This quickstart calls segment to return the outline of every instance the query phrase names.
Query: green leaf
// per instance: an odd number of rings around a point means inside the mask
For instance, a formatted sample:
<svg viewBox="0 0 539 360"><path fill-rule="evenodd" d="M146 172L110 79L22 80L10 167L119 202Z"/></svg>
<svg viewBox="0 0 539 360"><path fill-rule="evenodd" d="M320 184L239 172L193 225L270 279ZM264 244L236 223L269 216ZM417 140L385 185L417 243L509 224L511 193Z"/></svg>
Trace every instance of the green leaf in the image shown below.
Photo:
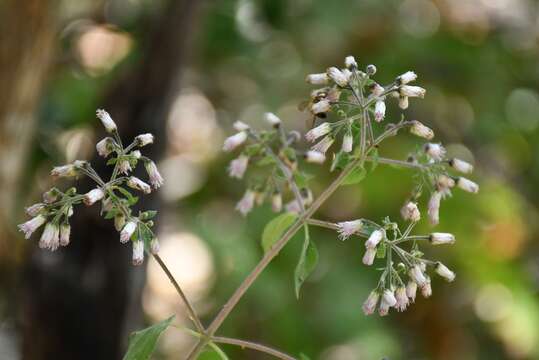
<svg viewBox="0 0 539 360"><path fill-rule="evenodd" d="M372 158L370 170L370 172L373 172L376 168L378 166L379 160L379 154L378 149L374 148L371 152L370 154Z"/></svg>
<svg viewBox="0 0 539 360"><path fill-rule="evenodd" d="M167 329L174 319L174 315L169 318L142 330L134 332L130 335L128 349L123 359L124 360L146 360L150 358L156 346L157 341L162 332Z"/></svg>
<svg viewBox="0 0 539 360"><path fill-rule="evenodd" d="M299 358L301 360L310 360L310 358L306 355L304 353L300 353Z"/></svg>
<svg viewBox="0 0 539 360"><path fill-rule="evenodd" d="M298 299L301 287L304 282L316 267L319 258L318 251L316 247L314 242L311 242L309 237L308 226L305 229L305 238L303 246L298 263L295 270L294 276L295 290L296 296Z"/></svg>
<svg viewBox="0 0 539 360"><path fill-rule="evenodd" d="M115 163L119 160L116 158L112 158L108 160L106 164L107 165L112 165L117 164Z"/></svg>
<svg viewBox="0 0 539 360"><path fill-rule="evenodd" d="M386 254L386 247L385 243L381 243L377 248L376 255L377 258L385 258Z"/></svg>
<svg viewBox="0 0 539 360"><path fill-rule="evenodd" d="M217 345L213 342L210 342L209 345L217 354L221 360L229 360L229 359L225 352Z"/></svg>
<svg viewBox="0 0 539 360"><path fill-rule="evenodd" d="M153 210L148 210L143 212L139 215L139 219L143 221L149 220L153 218L157 215L157 211Z"/></svg>
<svg viewBox="0 0 539 360"><path fill-rule="evenodd" d="M350 172L344 180L343 179L342 185L349 185L356 184L360 182L365 178L366 172L364 168L362 167L357 167Z"/></svg>
<svg viewBox="0 0 539 360"><path fill-rule="evenodd" d="M117 190L125 196L130 206L134 205L138 201L138 197L134 196L127 190L121 187L116 187Z"/></svg>
<svg viewBox="0 0 539 360"><path fill-rule="evenodd" d="M256 165L261 167L264 166L271 165L276 163L275 159L271 156L265 156L256 162Z"/></svg>
<svg viewBox="0 0 539 360"><path fill-rule="evenodd" d="M294 222L297 218L297 214L291 213L283 213L270 221L265 227L263 231L261 242L262 247L265 253L272 247L274 243L278 241L284 233Z"/></svg>

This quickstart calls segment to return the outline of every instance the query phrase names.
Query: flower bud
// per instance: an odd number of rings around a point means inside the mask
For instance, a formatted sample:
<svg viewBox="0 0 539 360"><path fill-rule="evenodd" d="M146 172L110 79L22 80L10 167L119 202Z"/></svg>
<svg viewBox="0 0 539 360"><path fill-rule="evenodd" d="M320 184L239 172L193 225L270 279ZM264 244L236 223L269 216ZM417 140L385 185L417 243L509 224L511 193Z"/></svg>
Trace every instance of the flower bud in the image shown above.
<svg viewBox="0 0 539 360"><path fill-rule="evenodd" d="M427 276L427 280L426 283L422 286L421 287L421 292L423 297L427 298L431 296L432 294L431 280Z"/></svg>
<svg viewBox="0 0 539 360"><path fill-rule="evenodd" d="M269 124L275 128L279 127L281 123L281 119L274 114L275 113L268 112L266 113L265 114L265 119Z"/></svg>
<svg viewBox="0 0 539 360"><path fill-rule="evenodd" d="M362 309L365 315L369 315L374 313L377 304L380 296L376 290L373 290L363 304Z"/></svg>
<svg viewBox="0 0 539 360"><path fill-rule="evenodd" d="M234 122L233 126L236 131L240 132L248 130L250 128L247 124L239 120Z"/></svg>
<svg viewBox="0 0 539 360"><path fill-rule="evenodd" d="M412 71L408 71L398 77L397 78L397 83L399 83L401 85L405 85L416 80L417 79L417 75Z"/></svg>
<svg viewBox="0 0 539 360"><path fill-rule="evenodd" d="M147 194L151 193L151 188L148 184L136 177L132 176L127 180L127 185L131 188L141 191Z"/></svg>
<svg viewBox="0 0 539 360"><path fill-rule="evenodd" d="M346 87L348 84L348 79L347 75L337 68L335 67L331 67L327 69L327 75L338 85L342 87Z"/></svg>
<svg viewBox="0 0 539 360"><path fill-rule="evenodd" d="M376 66L372 64L368 64L370 65L367 65L366 70L367 75L372 76L376 74L377 70Z"/></svg>
<svg viewBox="0 0 539 360"><path fill-rule="evenodd" d="M108 137L106 137L98 142L96 145L96 149L99 155L106 158L114 149L114 142L112 138Z"/></svg>
<svg viewBox="0 0 539 360"><path fill-rule="evenodd" d="M363 264L369 266L373 264L375 256L376 256L376 248L367 248L364 255L362 260Z"/></svg>
<svg viewBox="0 0 539 360"><path fill-rule="evenodd" d="M305 153L305 160L310 163L321 164L325 161L326 157L325 154L322 153L317 151L310 150Z"/></svg>
<svg viewBox="0 0 539 360"><path fill-rule="evenodd" d="M384 237L386 235L385 234L384 230L380 229L373 231L370 235L368 239L365 243L365 247L368 249L370 248L372 249L376 247Z"/></svg>
<svg viewBox="0 0 539 360"><path fill-rule="evenodd" d="M455 243L455 237L453 234L447 233L433 233L429 235L429 240L432 245L451 244Z"/></svg>
<svg viewBox="0 0 539 360"><path fill-rule="evenodd" d="M323 154L325 154L334 141L335 140L333 136L329 135L325 137L320 141L316 144L311 147L311 150L319 152Z"/></svg>
<svg viewBox="0 0 539 360"><path fill-rule="evenodd" d="M326 122L324 122L316 127L309 130L305 135L306 140L310 142L314 142L318 138L327 134L331 131L331 127L330 123Z"/></svg>
<svg viewBox="0 0 539 360"><path fill-rule="evenodd" d="M135 141L137 142L137 145L141 147L150 144L152 144L154 140L154 136L150 133L144 133L146 134L141 134L135 137Z"/></svg>
<svg viewBox="0 0 539 360"><path fill-rule="evenodd" d="M407 96L400 96L398 102L399 109L400 108L404 110L408 108L409 104L409 100Z"/></svg>
<svg viewBox="0 0 539 360"><path fill-rule="evenodd" d="M465 161L461 160L457 158L452 158L454 159L450 159L448 163L449 163L450 167L451 167L457 171L458 171L465 174L473 172L473 165Z"/></svg>
<svg viewBox="0 0 539 360"><path fill-rule="evenodd" d="M416 97L423 98L426 92L427 91L423 88L417 86L403 85L399 88L401 96L410 97Z"/></svg>
<svg viewBox="0 0 539 360"><path fill-rule="evenodd" d="M120 233L120 242L123 243L127 243L130 239L135 231L137 227L137 225L135 221L128 221L123 228Z"/></svg>
<svg viewBox="0 0 539 360"><path fill-rule="evenodd" d="M381 316L387 315L389 308L395 306L397 302L393 291L388 289L385 289L383 293L379 311Z"/></svg>
<svg viewBox="0 0 539 360"><path fill-rule="evenodd" d="M436 161L442 161L445 156L446 152L445 148L440 144L434 143L428 143L424 145L424 150L429 157Z"/></svg>
<svg viewBox="0 0 539 360"><path fill-rule="evenodd" d="M224 143L223 147L223 151L228 152L229 152L242 145L247 139L247 134L245 131L241 131L227 138Z"/></svg>
<svg viewBox="0 0 539 360"><path fill-rule="evenodd" d="M60 233L59 242L61 246L66 246L69 244L70 240L70 236L71 228L69 223L62 223L60 226Z"/></svg>
<svg viewBox="0 0 539 360"><path fill-rule="evenodd" d="M59 229L58 224L50 222L46 225L42 235L39 242L39 247L43 249L49 249L54 252L59 246Z"/></svg>
<svg viewBox="0 0 539 360"><path fill-rule="evenodd" d="M385 91L383 87L376 83L375 83L372 88L372 94L377 97L381 96L384 92Z"/></svg>
<svg viewBox="0 0 539 360"><path fill-rule="evenodd" d="M27 215L34 217L40 214L43 209L45 209L45 204L41 203L36 203L26 208L25 211Z"/></svg>
<svg viewBox="0 0 539 360"><path fill-rule="evenodd" d="M103 198L105 194L103 190L99 188L95 188L84 195L83 201L85 205L90 206L92 205Z"/></svg>
<svg viewBox="0 0 539 360"><path fill-rule="evenodd" d="M249 157L244 155L240 155L239 157L231 161L228 169L229 175L229 176L233 178L242 179L246 170L248 165Z"/></svg>
<svg viewBox="0 0 539 360"><path fill-rule="evenodd" d="M397 288L395 292L396 303L395 306L396 309L401 312L405 310L406 310L407 307L409 303L409 300L407 294L406 289L404 286L400 286L402 287Z"/></svg>
<svg viewBox="0 0 539 360"><path fill-rule="evenodd" d="M118 213L120 214L115 215L114 220L114 224L115 228L117 231L121 231L125 224L125 217L122 213Z"/></svg>
<svg viewBox="0 0 539 360"><path fill-rule="evenodd" d="M414 265L409 271L409 275L412 281L416 283L419 287L423 287L426 284L427 280L420 266L421 265Z"/></svg>
<svg viewBox="0 0 539 360"><path fill-rule="evenodd" d="M327 113L331 108L331 104L329 100L324 99L312 104L311 109L312 112L316 115Z"/></svg>
<svg viewBox="0 0 539 360"><path fill-rule="evenodd" d="M435 266L435 270L437 274L445 279L449 282L452 282L455 278L455 273L448 268L443 264L441 262L437 262Z"/></svg>
<svg viewBox="0 0 539 360"><path fill-rule="evenodd" d="M415 121L414 119L413 124L410 128L410 132L414 135L430 140L434 137L434 133L433 130L416 120Z"/></svg>
<svg viewBox="0 0 539 360"><path fill-rule="evenodd" d="M375 121L380 122L384 119L386 110L386 106L384 101L382 100L378 100L375 105L375 111L374 113Z"/></svg>
<svg viewBox="0 0 539 360"><path fill-rule="evenodd" d="M276 212L277 213L281 211L282 209L282 197L280 193L279 192L275 192L272 196L271 202L272 206L272 211Z"/></svg>
<svg viewBox="0 0 539 360"><path fill-rule="evenodd" d="M150 245L150 252L155 255L156 253L157 255L160 249L160 244L157 237L155 237L151 240Z"/></svg>
<svg viewBox="0 0 539 360"><path fill-rule="evenodd" d="M42 215L39 215L21 224L18 225L19 230L25 234L25 238L28 239L31 237L32 233L44 224L46 220L46 217Z"/></svg>
<svg viewBox="0 0 539 360"><path fill-rule="evenodd" d="M342 151L346 153L350 153L352 151L353 147L353 137L351 132L349 131L344 135L342 145Z"/></svg>
<svg viewBox="0 0 539 360"><path fill-rule="evenodd" d="M73 164L66 164L68 165L58 166L53 168L50 173L52 177L74 177L78 175L78 171L77 167Z"/></svg>
<svg viewBox="0 0 539 360"><path fill-rule="evenodd" d="M434 192L433 192L429 200L428 205L428 214L429 220L432 225L437 225L439 222L439 213L440 205L442 194L441 192L436 191Z"/></svg>
<svg viewBox="0 0 539 360"><path fill-rule="evenodd" d="M479 186L474 182L470 180L463 177L459 177L457 180L457 186L463 190L472 193L478 193L479 189Z"/></svg>
<svg viewBox="0 0 539 360"><path fill-rule="evenodd" d="M150 182L154 188L155 189L159 188L160 187L164 184L164 180L157 168L156 164L152 161L148 161L144 164L147 173L149 177Z"/></svg>
<svg viewBox="0 0 539 360"><path fill-rule="evenodd" d="M355 56L347 56L345 59L345 64L346 68L351 69L349 70L357 69L358 65L354 57Z"/></svg>
<svg viewBox="0 0 539 360"><path fill-rule="evenodd" d="M416 295L417 289L417 284L413 281L409 281L407 284L406 289L406 293L407 297L412 301L410 302L415 302Z"/></svg>
<svg viewBox="0 0 539 360"><path fill-rule="evenodd" d="M118 162L118 167L119 173L127 175L130 171L132 171L131 165L128 159L119 159Z"/></svg>
<svg viewBox="0 0 539 360"><path fill-rule="evenodd" d="M362 220L358 219L359 220L355 220L342 222L337 223L337 230L339 234L340 239L344 241L345 240L352 235L358 232L362 229L363 225L363 224Z"/></svg>
<svg viewBox="0 0 539 360"><path fill-rule="evenodd" d="M108 133L112 133L117 131L117 127L115 123L112 119L108 112L104 111L106 110L99 109L96 112L97 117L100 119L105 129Z"/></svg>
<svg viewBox="0 0 539 360"><path fill-rule="evenodd" d="M137 266L142 264L144 259L144 242L140 240L138 240L133 242L132 265Z"/></svg>
<svg viewBox="0 0 539 360"><path fill-rule="evenodd" d="M418 208L416 203L409 201L401 208L401 214L402 218L406 221L418 222L420 219L420 212Z"/></svg>
<svg viewBox="0 0 539 360"><path fill-rule="evenodd" d="M249 189L245 192L245 193L241 200L237 203L236 208L243 216L246 216L252 209L254 205L256 195L254 191Z"/></svg>
<svg viewBox="0 0 539 360"><path fill-rule="evenodd" d="M326 73L318 73L316 74L311 74L307 75L306 79L305 79L307 83L309 83L313 85L324 85L328 83L330 78L329 77Z"/></svg>

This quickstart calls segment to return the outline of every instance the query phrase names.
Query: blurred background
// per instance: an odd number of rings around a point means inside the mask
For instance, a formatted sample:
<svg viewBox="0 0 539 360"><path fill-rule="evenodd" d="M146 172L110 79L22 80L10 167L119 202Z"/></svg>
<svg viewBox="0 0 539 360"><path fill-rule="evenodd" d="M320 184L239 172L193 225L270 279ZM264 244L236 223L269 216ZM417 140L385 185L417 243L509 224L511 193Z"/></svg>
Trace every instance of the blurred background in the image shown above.
<svg viewBox="0 0 539 360"><path fill-rule="evenodd" d="M160 210L158 224L163 256L207 324L262 255L259 234L273 215L266 205L244 219L232 209L245 188L225 175L230 156L220 153L222 141L237 118L256 126L266 111L278 113L288 128L304 131L307 116L296 108L312 89L303 81L306 74L342 64L345 55L355 55L362 68L371 62L379 68L375 79L383 84L409 69L419 74L418 85L428 88L426 99L412 102L404 116L430 125L450 152L474 163L477 170L472 177L482 188L477 197L456 190L452 199L442 202L440 230L456 233L456 246L426 250L458 273L453 285L433 277L433 297L420 299L404 313L392 313L386 318L364 316L360 306L377 281L378 272L362 267L363 243L358 239L340 243L333 232L313 228L312 235L320 251L320 263L303 288L299 302L294 296L293 273L301 247L301 237L294 238L242 299L218 333L270 344L297 357L301 351L316 360L380 359L539 359L539 249L538 245L539 161L539 3L531 0L294 0L230 0L216 1L172 0L5 0L0 3L0 315L0 359L120 359L124 354L128 333L176 313L178 327L190 325L172 286L152 260L145 269L130 266L130 247L119 244L112 224L99 218L98 208L80 209L73 217L72 245L53 253L38 250L36 237L26 242L15 226L24 220L23 206L36 202L53 183L48 174L52 166L82 158L90 159L103 175L108 171L97 157L94 145L104 134L95 117L95 108L108 109L126 139L143 132L154 132L158 141L143 151L157 160L167 182L162 190L149 196L140 206ZM411 187L412 172L381 166L360 185L341 188L315 216L335 221L366 217L377 221L388 215L396 219ZM192 345L192 337L172 327L161 337L155 359L176 359ZM384 156L405 159L418 140L404 135L387 142L380 150ZM224 345L231 359L267 359L265 355ZM321 192L333 176L313 166L315 192ZM401 111L391 102L387 120L399 120ZM427 233L432 230L423 219L416 232ZM90 184L80 180L76 185L80 192L90 189ZM200 358L213 359L217 356L209 351Z"/></svg>

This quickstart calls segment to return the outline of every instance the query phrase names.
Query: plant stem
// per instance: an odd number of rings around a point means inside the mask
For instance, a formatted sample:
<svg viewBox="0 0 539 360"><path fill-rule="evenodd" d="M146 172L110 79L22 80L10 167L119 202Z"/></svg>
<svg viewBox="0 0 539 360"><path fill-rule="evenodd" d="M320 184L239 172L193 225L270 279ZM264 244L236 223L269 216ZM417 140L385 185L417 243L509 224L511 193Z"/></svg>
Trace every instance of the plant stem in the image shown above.
<svg viewBox="0 0 539 360"><path fill-rule="evenodd" d="M218 343L226 344L235 345L239 346L243 348L249 348L261 352L266 353L280 359L287 360L297 360L291 356L267 346L252 342L243 340L224 337L212 337L211 341Z"/></svg>

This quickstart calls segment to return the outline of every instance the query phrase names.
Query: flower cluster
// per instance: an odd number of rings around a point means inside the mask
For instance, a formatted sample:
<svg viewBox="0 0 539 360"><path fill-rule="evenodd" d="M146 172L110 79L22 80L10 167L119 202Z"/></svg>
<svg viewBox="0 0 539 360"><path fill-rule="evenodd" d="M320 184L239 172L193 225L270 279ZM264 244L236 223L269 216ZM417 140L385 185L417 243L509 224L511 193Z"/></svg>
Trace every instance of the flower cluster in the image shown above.
<svg viewBox="0 0 539 360"><path fill-rule="evenodd" d="M155 210L142 212L135 216L130 208L139 200L127 188L137 190L147 194L161 186L164 181L155 164L152 160L141 154L140 148L153 143L154 139L153 134L143 134L136 136L132 143L127 147L123 146L115 122L105 110L97 110L97 116L101 121L106 130L111 136L100 140L96 145L96 149L99 155L108 159L107 164L114 165L113 174L108 182L104 182L92 167L89 162L78 160L70 164L54 167L51 172L52 177L73 178L87 176L95 182L96 187L84 194L78 194L76 188L73 187L64 192L54 187L43 194L43 201L26 208L26 213L33 218L18 226L27 239L40 227L46 224L39 242L39 246L54 251L60 246L65 246L69 244L71 234L69 220L73 213L74 206L82 203L87 206L100 202L105 219L113 219L115 227L120 233L120 242L125 243L131 240L133 247L133 265L142 264L145 250L155 253L159 252L159 243L151 228L153 224L152 219L156 214ZM129 175L141 161L143 163L149 178L149 184L135 176Z"/></svg>

